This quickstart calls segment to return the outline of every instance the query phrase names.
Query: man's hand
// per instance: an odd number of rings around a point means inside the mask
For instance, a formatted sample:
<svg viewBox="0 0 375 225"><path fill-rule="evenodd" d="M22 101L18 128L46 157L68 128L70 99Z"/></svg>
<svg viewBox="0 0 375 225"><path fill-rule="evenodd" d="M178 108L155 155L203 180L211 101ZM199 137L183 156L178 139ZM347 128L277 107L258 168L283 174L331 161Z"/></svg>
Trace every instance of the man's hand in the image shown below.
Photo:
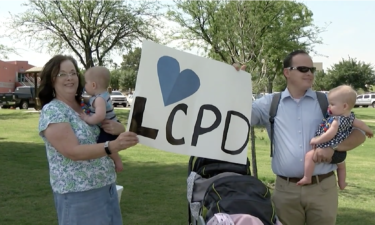
<svg viewBox="0 0 375 225"><path fill-rule="evenodd" d="M334 150L332 148L328 147L329 148L323 148L325 149L319 148L315 149L314 152L313 161L317 163L323 162L328 163L330 163L332 159L333 153L334 155Z"/></svg>
<svg viewBox="0 0 375 225"><path fill-rule="evenodd" d="M235 63L233 65L237 71L241 70L245 71L246 67L246 65L241 65L243 66L239 65L241 64Z"/></svg>

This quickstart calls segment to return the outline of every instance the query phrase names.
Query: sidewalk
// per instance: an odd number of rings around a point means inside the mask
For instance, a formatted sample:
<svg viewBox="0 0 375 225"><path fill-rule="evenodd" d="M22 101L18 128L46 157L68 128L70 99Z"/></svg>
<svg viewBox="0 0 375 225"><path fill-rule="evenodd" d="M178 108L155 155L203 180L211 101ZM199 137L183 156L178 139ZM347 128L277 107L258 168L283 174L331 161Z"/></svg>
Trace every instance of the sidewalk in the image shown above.
<svg viewBox="0 0 375 225"><path fill-rule="evenodd" d="M375 123L375 120L361 120L364 122Z"/></svg>

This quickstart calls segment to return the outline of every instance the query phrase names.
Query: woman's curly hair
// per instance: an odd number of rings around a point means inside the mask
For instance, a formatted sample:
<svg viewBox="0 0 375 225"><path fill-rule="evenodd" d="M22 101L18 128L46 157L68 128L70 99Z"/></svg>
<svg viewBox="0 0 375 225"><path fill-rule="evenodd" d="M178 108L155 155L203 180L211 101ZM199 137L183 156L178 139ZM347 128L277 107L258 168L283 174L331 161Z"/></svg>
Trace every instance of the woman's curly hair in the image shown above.
<svg viewBox="0 0 375 225"><path fill-rule="evenodd" d="M41 78L38 95L42 107L50 102L54 99L54 80L60 71L60 66L62 62L68 60L72 62L76 70L79 81L77 90L75 98L78 103L80 104L83 90L83 84L77 62L74 58L70 56L60 55L56 55L47 62L44 67L41 73L40 78Z"/></svg>

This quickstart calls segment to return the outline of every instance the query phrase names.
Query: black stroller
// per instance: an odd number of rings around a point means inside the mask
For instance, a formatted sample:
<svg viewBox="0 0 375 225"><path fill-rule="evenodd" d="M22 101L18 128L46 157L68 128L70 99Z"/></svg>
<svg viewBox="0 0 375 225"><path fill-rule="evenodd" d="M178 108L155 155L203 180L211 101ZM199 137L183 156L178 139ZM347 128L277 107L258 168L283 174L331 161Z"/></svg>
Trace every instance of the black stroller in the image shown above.
<svg viewBox="0 0 375 225"><path fill-rule="evenodd" d="M188 169L187 188L188 210L188 217L189 225L205 225L216 213L237 214L248 214L257 217L266 225L273 225L276 221L275 213L268 187L259 180L251 176L249 159L247 159L247 164L245 165L197 157L191 156L189 162Z"/></svg>

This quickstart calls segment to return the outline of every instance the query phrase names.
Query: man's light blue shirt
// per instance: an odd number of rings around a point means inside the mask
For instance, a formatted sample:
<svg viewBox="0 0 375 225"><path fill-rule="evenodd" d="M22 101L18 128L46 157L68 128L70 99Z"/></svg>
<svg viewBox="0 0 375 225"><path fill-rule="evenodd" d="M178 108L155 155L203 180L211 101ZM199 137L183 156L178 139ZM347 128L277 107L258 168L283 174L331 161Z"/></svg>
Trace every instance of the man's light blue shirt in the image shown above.
<svg viewBox="0 0 375 225"><path fill-rule="evenodd" d="M299 101L294 100L287 89L282 92L277 114L275 118L274 127L274 153L272 159L272 170L277 175L288 177L303 177L304 173L304 167L305 155L311 148L310 141L313 137L323 117L321 109L316 96L316 93L310 89L306 93ZM270 138L270 133L269 112L273 94L269 94L253 102L252 106L251 125L265 125ZM315 165L314 175L325 174L334 170L338 167L334 164L320 163Z"/></svg>

